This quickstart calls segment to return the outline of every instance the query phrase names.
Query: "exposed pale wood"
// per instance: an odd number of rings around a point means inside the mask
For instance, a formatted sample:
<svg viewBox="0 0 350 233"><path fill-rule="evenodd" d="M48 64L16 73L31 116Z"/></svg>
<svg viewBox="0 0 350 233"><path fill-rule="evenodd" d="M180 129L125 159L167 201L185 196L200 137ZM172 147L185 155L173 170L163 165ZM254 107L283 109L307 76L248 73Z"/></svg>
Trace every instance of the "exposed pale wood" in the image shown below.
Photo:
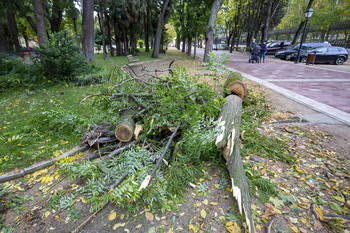
<svg viewBox="0 0 350 233"><path fill-rule="evenodd" d="M240 81L234 81L230 83L229 83L226 88L230 91L231 94L235 94L240 97L242 101L244 101L247 95L247 89L244 83Z"/></svg>
<svg viewBox="0 0 350 233"><path fill-rule="evenodd" d="M133 136L135 126L135 122L133 119L134 112L131 110L129 109L121 113L120 120L117 125L115 131L115 137L122 142L127 142L131 140Z"/></svg>
<svg viewBox="0 0 350 233"><path fill-rule="evenodd" d="M216 138L216 144L218 148L223 148L223 155L226 161L226 164L229 171L232 184L232 191L234 196L238 203L239 211L245 213L247 223L250 233L254 233L255 229L252 214L250 197L247 180L240 154L240 141L239 137L240 133L240 125L242 110L242 101L237 95L230 95L225 98L226 101L219 116L219 122L218 127L221 132Z"/></svg>
<svg viewBox="0 0 350 233"><path fill-rule="evenodd" d="M142 125L136 124L135 130L134 131L134 135L133 136L135 140L137 140L139 135L143 130Z"/></svg>

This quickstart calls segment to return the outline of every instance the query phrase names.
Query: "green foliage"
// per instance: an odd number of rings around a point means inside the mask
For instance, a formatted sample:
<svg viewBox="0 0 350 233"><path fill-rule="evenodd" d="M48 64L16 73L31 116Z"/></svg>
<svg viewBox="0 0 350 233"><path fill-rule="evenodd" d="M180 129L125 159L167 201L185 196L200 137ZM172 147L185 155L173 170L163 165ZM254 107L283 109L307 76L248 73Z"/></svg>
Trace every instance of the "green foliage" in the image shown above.
<svg viewBox="0 0 350 233"><path fill-rule="evenodd" d="M56 108L58 109L53 109L35 114L32 118L28 120L28 127L26 127L26 132L36 132L40 134L46 134L50 135L54 134L67 135L73 134L78 135L82 133L86 125L84 125L85 121L79 116L73 114L67 110L60 108Z"/></svg>
<svg viewBox="0 0 350 233"><path fill-rule="evenodd" d="M92 67L89 66L88 63L81 53L80 48L75 42L73 37L67 34L64 30L59 32L52 35L46 44L41 44L37 51L38 56L35 63L39 71L43 76L45 80L46 79L52 82L65 81L72 81L74 76L86 72L92 71Z"/></svg>
<svg viewBox="0 0 350 233"><path fill-rule="evenodd" d="M144 41L142 40L138 40L137 43L139 48L143 48L144 46Z"/></svg>
<svg viewBox="0 0 350 233"><path fill-rule="evenodd" d="M242 77L241 73L237 72L230 72L225 82L224 87L225 89L231 82L236 81L242 81Z"/></svg>
<svg viewBox="0 0 350 233"><path fill-rule="evenodd" d="M14 88L18 88L19 86L32 87L39 77L36 68L32 66L29 62L25 62L21 59L14 56L5 56L0 53L0 61L1 59L0 68L0 92L4 92L7 90Z"/></svg>

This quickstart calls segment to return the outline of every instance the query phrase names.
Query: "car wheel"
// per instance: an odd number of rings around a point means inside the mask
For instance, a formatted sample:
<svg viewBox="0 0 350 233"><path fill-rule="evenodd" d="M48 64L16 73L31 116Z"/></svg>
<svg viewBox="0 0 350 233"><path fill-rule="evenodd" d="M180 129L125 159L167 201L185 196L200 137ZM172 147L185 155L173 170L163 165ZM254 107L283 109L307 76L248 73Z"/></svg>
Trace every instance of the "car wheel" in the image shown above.
<svg viewBox="0 0 350 233"><path fill-rule="evenodd" d="M287 55L286 58L287 61L291 59L291 55Z"/></svg>
<svg viewBox="0 0 350 233"><path fill-rule="evenodd" d="M302 57L300 60L301 63L306 63L306 57Z"/></svg>
<svg viewBox="0 0 350 233"><path fill-rule="evenodd" d="M345 59L343 57L339 57L335 60L335 64L338 65L342 65L344 63Z"/></svg>

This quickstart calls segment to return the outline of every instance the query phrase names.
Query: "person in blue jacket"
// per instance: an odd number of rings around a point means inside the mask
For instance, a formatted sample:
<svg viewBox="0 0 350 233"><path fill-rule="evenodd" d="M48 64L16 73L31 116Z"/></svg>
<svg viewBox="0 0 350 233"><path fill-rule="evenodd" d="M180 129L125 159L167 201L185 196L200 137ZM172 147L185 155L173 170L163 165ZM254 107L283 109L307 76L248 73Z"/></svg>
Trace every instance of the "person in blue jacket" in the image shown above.
<svg viewBox="0 0 350 233"><path fill-rule="evenodd" d="M267 49L267 42L266 40L259 46L261 47L260 54L260 64L263 58L263 64L265 60L265 56Z"/></svg>

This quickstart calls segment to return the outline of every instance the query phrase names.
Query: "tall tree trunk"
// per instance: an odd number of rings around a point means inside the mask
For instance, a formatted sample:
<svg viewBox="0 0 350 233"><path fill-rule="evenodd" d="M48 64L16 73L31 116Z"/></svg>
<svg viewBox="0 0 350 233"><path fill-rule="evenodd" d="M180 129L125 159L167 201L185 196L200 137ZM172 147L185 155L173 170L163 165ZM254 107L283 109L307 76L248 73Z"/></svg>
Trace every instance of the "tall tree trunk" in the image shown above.
<svg viewBox="0 0 350 233"><path fill-rule="evenodd" d="M20 56L21 50L21 48L18 37L19 37L18 32L17 24L15 18L14 14L10 11L10 5L8 1L6 4L6 11L8 23L12 39L13 44L14 44L17 56Z"/></svg>
<svg viewBox="0 0 350 233"><path fill-rule="evenodd" d="M303 19L300 23L298 28L295 33L292 43L292 44L296 44L297 41L306 23L306 19L304 17ZM311 8L313 4L314 0L309 0L308 4L306 8L307 9Z"/></svg>
<svg viewBox="0 0 350 233"><path fill-rule="evenodd" d="M76 22L77 18L74 17L72 18L73 24L75 35L75 37L78 38L78 35Z"/></svg>
<svg viewBox="0 0 350 233"><path fill-rule="evenodd" d="M116 50L116 55L118 56L122 56L122 52L121 39L119 35L119 31L117 25L118 24L114 24L114 32L115 36Z"/></svg>
<svg viewBox="0 0 350 233"><path fill-rule="evenodd" d="M212 50L213 43L215 31L215 24L218 12L222 3L222 0L214 0L211 11L211 15L209 20L207 29L206 36L205 41L206 39L206 44L205 49L203 62L207 62L209 61L209 54Z"/></svg>
<svg viewBox="0 0 350 233"><path fill-rule="evenodd" d="M103 12L104 8L103 10L104 5L102 0L100 0L99 3L100 13L99 11L100 15L100 28L102 36L103 52L103 59L106 59L106 55L107 53L105 40L104 23L104 14Z"/></svg>
<svg viewBox="0 0 350 233"><path fill-rule="evenodd" d="M88 61L94 61L94 0L83 0L83 7L82 28L82 50L85 56Z"/></svg>
<svg viewBox="0 0 350 233"><path fill-rule="evenodd" d="M134 54L136 47L136 23L135 21L131 23L130 26L131 26L130 31L130 39L131 53L132 55L136 55Z"/></svg>
<svg viewBox="0 0 350 233"><path fill-rule="evenodd" d="M42 43L46 43L47 41L46 30L44 13L42 0L33 0L34 11L36 22L36 26L39 44Z"/></svg>
<svg viewBox="0 0 350 233"><path fill-rule="evenodd" d="M262 39L261 43L266 40L267 42L268 38L268 32L270 24L271 19L275 14L280 4L281 0L269 0L268 4L267 15L265 21L265 23L262 34Z"/></svg>
<svg viewBox="0 0 350 233"><path fill-rule="evenodd" d="M28 49L29 51L29 39L24 29L22 32L22 35L25 41L27 51Z"/></svg>
<svg viewBox="0 0 350 233"><path fill-rule="evenodd" d="M159 53L160 41L161 41L162 31L165 23L165 19L166 13L165 15L170 0L165 0L162 7L159 17L157 29L156 34L155 43L153 52L152 57L157 58L158 58Z"/></svg>
<svg viewBox="0 0 350 233"><path fill-rule="evenodd" d="M106 11L105 13L106 23L107 33L108 41L110 48L110 53L113 58L114 55L114 50L112 42L111 29L110 18L108 13Z"/></svg>
<svg viewBox="0 0 350 233"><path fill-rule="evenodd" d="M183 37L182 42L182 53L184 53L186 48L186 39L187 38Z"/></svg>
<svg viewBox="0 0 350 233"><path fill-rule="evenodd" d="M145 52L149 52L149 43L150 27L150 17L151 1L149 0L147 0L147 4L145 16L144 23L145 21Z"/></svg>
<svg viewBox="0 0 350 233"><path fill-rule="evenodd" d="M180 50L181 40L181 35L179 30L176 31L177 36L176 41L176 46L177 50Z"/></svg>
<svg viewBox="0 0 350 233"><path fill-rule="evenodd" d="M5 26L1 23L1 20L0 22L0 53L6 54L10 54L10 50L9 47L10 47L7 39L6 36ZM0 13L1 14L1 11ZM0 15L1 16L3 15Z"/></svg>
<svg viewBox="0 0 350 233"><path fill-rule="evenodd" d="M129 51L128 40L125 26L123 29L123 33L124 49L124 53L125 55L129 55Z"/></svg>
<svg viewBox="0 0 350 233"><path fill-rule="evenodd" d="M53 33L57 33L59 30L62 20L62 13L63 15L62 7L60 6L62 2L59 0L53 0L52 7L52 12L50 20L51 32Z"/></svg>
<svg viewBox="0 0 350 233"><path fill-rule="evenodd" d="M197 43L198 39L197 41L198 33L198 29L196 29L195 39L194 44L194 56L193 56L195 60L196 58L196 53L197 45L198 41Z"/></svg>
<svg viewBox="0 0 350 233"><path fill-rule="evenodd" d="M188 42L187 53L188 56L191 56L192 44L192 38L190 37L188 37L188 41L186 42Z"/></svg>

